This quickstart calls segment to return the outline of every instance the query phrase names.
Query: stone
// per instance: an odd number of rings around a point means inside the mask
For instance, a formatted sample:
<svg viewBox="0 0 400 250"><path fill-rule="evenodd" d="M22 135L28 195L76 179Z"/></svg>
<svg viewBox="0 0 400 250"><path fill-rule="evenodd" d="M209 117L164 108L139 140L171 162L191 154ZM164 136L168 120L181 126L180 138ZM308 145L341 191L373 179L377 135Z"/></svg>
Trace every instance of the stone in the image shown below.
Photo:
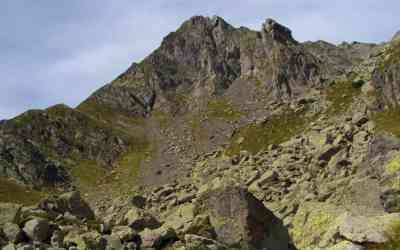
<svg viewBox="0 0 400 250"><path fill-rule="evenodd" d="M138 235L131 227L127 226L114 226L112 230L111 236L119 238L122 241L120 242L125 242L134 241L137 237Z"/></svg>
<svg viewBox="0 0 400 250"><path fill-rule="evenodd" d="M119 237L115 235L107 235L103 237L105 238L107 243L106 250L118 250L123 249L123 246Z"/></svg>
<svg viewBox="0 0 400 250"><path fill-rule="evenodd" d="M186 234L184 238L186 243L186 250L226 250L229 249L216 241L202 236L190 234Z"/></svg>
<svg viewBox="0 0 400 250"><path fill-rule="evenodd" d="M329 161L335 154L339 152L341 148L340 146L326 145L321 149L321 150L318 156L318 160L322 161L329 162Z"/></svg>
<svg viewBox="0 0 400 250"><path fill-rule="evenodd" d="M359 127L360 127L369 121L369 118L364 114L360 112L354 115L352 119L352 123L358 126Z"/></svg>
<svg viewBox="0 0 400 250"><path fill-rule="evenodd" d="M146 205L146 198L140 195L135 195L131 197L130 202L133 206L138 207L136 208L144 209Z"/></svg>
<svg viewBox="0 0 400 250"><path fill-rule="evenodd" d="M192 234L205 237L206 238L212 239L216 239L217 236L215 230L211 224L209 216L205 215L199 215L194 218L193 222L192 222L184 233L187 234Z"/></svg>
<svg viewBox="0 0 400 250"><path fill-rule="evenodd" d="M67 193L66 193L59 196L57 200L57 208L61 210L63 213L68 212L77 217L81 219L85 218L91 220L95 218L94 213L90 207L81 197L79 192L75 191Z"/></svg>
<svg viewBox="0 0 400 250"><path fill-rule="evenodd" d="M248 178L246 182L246 185L249 186L255 181L259 178L260 178L260 174L259 171L253 171Z"/></svg>
<svg viewBox="0 0 400 250"><path fill-rule="evenodd" d="M399 189L395 189L391 188L383 191L380 196L380 200L386 212L391 213L393 213L400 212L400 191Z"/></svg>
<svg viewBox="0 0 400 250"><path fill-rule="evenodd" d="M177 232L179 233L180 231L185 230L192 221L193 221L194 217L194 205L190 203L186 203L186 204L181 205L174 209L174 211L166 217L164 221L163 227L169 227L173 229Z"/></svg>
<svg viewBox="0 0 400 250"><path fill-rule="evenodd" d="M38 219L33 219L25 223L23 230L28 237L33 241L43 242L49 239L50 239L52 233L50 225L48 221L44 219L36 218Z"/></svg>
<svg viewBox="0 0 400 250"><path fill-rule="evenodd" d="M17 246L13 243L10 243L8 244L1 249L3 250L17 250Z"/></svg>
<svg viewBox="0 0 400 250"><path fill-rule="evenodd" d="M159 221L152 215L144 210L137 208L132 208L125 214L124 219L124 224L125 224L131 227L136 230L142 230L145 228L153 229L157 228L161 225Z"/></svg>
<svg viewBox="0 0 400 250"><path fill-rule="evenodd" d="M12 243L17 243L22 242L25 238L25 236L23 232L18 225L11 223L7 223L3 225L3 233L6 239L7 240Z"/></svg>
<svg viewBox="0 0 400 250"><path fill-rule="evenodd" d="M173 187L165 186L163 187L155 193L155 200L159 201L160 200L175 192L175 189Z"/></svg>
<svg viewBox="0 0 400 250"><path fill-rule="evenodd" d="M216 240L224 244L228 247L248 249L280 249L285 250L290 248L290 241L287 229L283 225L281 221L257 199L245 189L237 186L229 186L227 187L211 190L200 197L195 203L196 209L196 214L200 215L208 215L216 233Z"/></svg>
<svg viewBox="0 0 400 250"><path fill-rule="evenodd" d="M272 184L277 181L279 176L277 172L273 170L269 170L262 175L258 181L258 185L261 187L266 186L268 184Z"/></svg>
<svg viewBox="0 0 400 250"><path fill-rule="evenodd" d="M124 243L123 249L128 250L140 250L139 246L140 245L134 242L129 242L125 244Z"/></svg>
<svg viewBox="0 0 400 250"><path fill-rule="evenodd" d="M83 233L73 230L75 231L71 231L65 236L64 240L64 244L67 248L71 249L71 247L76 247L76 249L81 250L91 249L98 250L102 250L106 248L107 244L107 240L103 237L97 232L93 231Z"/></svg>
<svg viewBox="0 0 400 250"><path fill-rule="evenodd" d="M22 244L24 245L19 245L17 246L17 250L35 250L35 247L34 245L30 244ZM51 248L47 248L47 250L55 250L57 249ZM36 248L37 249L44 249L44 246L40 247L42 248Z"/></svg>
<svg viewBox="0 0 400 250"><path fill-rule="evenodd" d="M373 243L377 244L384 243L389 240L386 235L384 227L379 227L370 222L368 219L362 216L353 216L346 214L342 220L342 222L339 227L339 232L341 236L350 241L356 243Z"/></svg>
<svg viewBox="0 0 400 250"><path fill-rule="evenodd" d="M0 203L0 225L2 225L6 223L19 223L18 218L19 220L20 211L22 206L17 204L7 203Z"/></svg>
<svg viewBox="0 0 400 250"><path fill-rule="evenodd" d="M184 193L182 194L178 194L177 199L177 203L180 204L181 204L185 203L190 202L195 198L196 198L196 193Z"/></svg>
<svg viewBox="0 0 400 250"><path fill-rule="evenodd" d="M366 248L360 245L358 245L354 243L347 241L343 241L329 248L328 250L366 250Z"/></svg>
<svg viewBox="0 0 400 250"><path fill-rule="evenodd" d="M31 220L37 218L46 218L50 220L54 220L57 219L57 216L61 216L61 215L52 211L46 211L36 206L30 206L28 207L22 207L21 209L19 223L17 224L20 224L29 220Z"/></svg>
<svg viewBox="0 0 400 250"><path fill-rule="evenodd" d="M171 228L162 227L157 229L152 230L147 228L143 230L143 231L139 233L141 238L142 243L141 245L141 249L159 249L163 246L165 246L177 240L177 236L175 231Z"/></svg>
<svg viewBox="0 0 400 250"><path fill-rule="evenodd" d="M50 239L50 242L53 247L59 248L63 248L63 246L64 236L65 236L63 231L59 230L55 230L52 235Z"/></svg>
<svg viewBox="0 0 400 250"><path fill-rule="evenodd" d="M263 31L267 33L271 34L272 38L280 42L285 42L289 41L291 42L295 42L295 41L292 36L292 33L290 29L278 23L274 20L270 18L266 19L266 20L263 25Z"/></svg>
<svg viewBox="0 0 400 250"><path fill-rule="evenodd" d="M305 249L309 250L318 249L324 249L329 247L329 243L337 232L334 229L334 232L330 233L334 225L336 230L336 219L343 213L342 209L328 203L322 202L302 202L299 207L299 208L292 221L292 226L290 231L294 245L299 249Z"/></svg>

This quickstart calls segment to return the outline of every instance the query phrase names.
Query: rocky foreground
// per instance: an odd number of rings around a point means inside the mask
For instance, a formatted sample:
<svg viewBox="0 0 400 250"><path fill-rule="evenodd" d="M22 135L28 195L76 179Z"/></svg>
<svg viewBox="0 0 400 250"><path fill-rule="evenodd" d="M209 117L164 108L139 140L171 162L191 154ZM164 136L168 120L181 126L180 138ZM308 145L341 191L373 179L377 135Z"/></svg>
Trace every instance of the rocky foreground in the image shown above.
<svg viewBox="0 0 400 250"><path fill-rule="evenodd" d="M36 206L27 207L11 204L2 204L0 208L1 213L0 222L2 227L1 240L4 249L157 249L293 249L290 242L288 232L279 219L258 200L244 188L237 187L221 187L196 198L196 195L187 195L179 197L180 206L167 217L160 216L151 205L151 201L142 196L134 196L125 205L110 207L104 217L95 214L77 192L73 192L43 200ZM166 187L154 193L155 198L165 198L171 191L173 187Z"/></svg>
<svg viewBox="0 0 400 250"><path fill-rule="evenodd" d="M190 19L164 39L160 47L139 63L133 63L129 69L113 81L97 91L76 108L58 105L42 110L31 110L13 119L0 122L0 246L4 249L172 249L213 250L217 249L258 250L400 250L400 34L396 34L391 41L380 44L354 42L335 45L322 41L300 43L293 38L290 29L268 18L259 31L234 27L219 17L210 18L198 16Z"/></svg>

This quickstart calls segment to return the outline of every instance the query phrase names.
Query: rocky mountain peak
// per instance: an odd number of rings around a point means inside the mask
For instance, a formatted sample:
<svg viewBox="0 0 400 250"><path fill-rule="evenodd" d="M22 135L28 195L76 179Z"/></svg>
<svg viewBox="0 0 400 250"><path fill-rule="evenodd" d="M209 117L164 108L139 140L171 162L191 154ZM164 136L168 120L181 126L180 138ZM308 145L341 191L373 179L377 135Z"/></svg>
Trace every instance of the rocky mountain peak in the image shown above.
<svg viewBox="0 0 400 250"><path fill-rule="evenodd" d="M262 31L266 33L271 35L273 39L279 42L284 43L289 42L293 43L297 43L297 42L292 36L292 31L287 27L277 22L273 19L269 18L268 17L262 25Z"/></svg>

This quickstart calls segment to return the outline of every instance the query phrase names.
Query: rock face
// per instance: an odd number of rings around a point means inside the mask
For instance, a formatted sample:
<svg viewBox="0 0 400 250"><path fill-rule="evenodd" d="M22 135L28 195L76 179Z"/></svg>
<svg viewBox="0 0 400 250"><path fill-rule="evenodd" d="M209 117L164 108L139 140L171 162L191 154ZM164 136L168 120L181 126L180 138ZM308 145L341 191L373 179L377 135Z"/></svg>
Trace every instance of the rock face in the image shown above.
<svg viewBox="0 0 400 250"><path fill-rule="evenodd" d="M382 105L388 105L394 107L399 106L400 102L400 63L399 59L400 51L400 42L398 39L394 39L386 48L383 53L384 56L379 60L378 65L373 74L373 83L379 94L379 98Z"/></svg>
<svg viewBox="0 0 400 250"><path fill-rule="evenodd" d="M13 178L22 183L39 187L48 186L68 186L72 182L70 173L66 172L66 167L76 167L65 161L68 158L72 159L77 158L81 160L91 160L98 161L100 165L106 166L114 161L119 154L124 151L128 142L128 137L105 126L101 123L80 112L74 110L63 105L59 105L50 108L44 111L29 111L11 120L5 122L0 128L0 154L2 162L0 165L0 170L2 177L8 177Z"/></svg>
<svg viewBox="0 0 400 250"><path fill-rule="evenodd" d="M232 248L245 249L281 249L283 250L290 249L290 241L288 233L281 221L258 200L250 193L246 190L238 187L229 187L224 189L211 190L197 201L196 206L197 213L204 213L210 216L211 223L215 228L217 239L221 242Z"/></svg>
<svg viewBox="0 0 400 250"><path fill-rule="evenodd" d="M209 97L214 94L223 94L233 82L244 75L259 78L267 88L271 89L276 97L285 98L299 94L312 85L319 85L318 61L294 40L289 29L270 19L265 22L261 32L252 31L244 28L236 29L219 17L209 18L200 16L196 16L185 22L177 31L170 34L163 40L161 47L139 64L134 64L111 84L99 90L78 108L83 111L94 109L110 108L118 112L125 112L131 115L140 115L145 116L156 106L168 107L172 111L188 107L180 107L176 94L191 96L195 93L205 98ZM264 58L262 63L260 58Z"/></svg>

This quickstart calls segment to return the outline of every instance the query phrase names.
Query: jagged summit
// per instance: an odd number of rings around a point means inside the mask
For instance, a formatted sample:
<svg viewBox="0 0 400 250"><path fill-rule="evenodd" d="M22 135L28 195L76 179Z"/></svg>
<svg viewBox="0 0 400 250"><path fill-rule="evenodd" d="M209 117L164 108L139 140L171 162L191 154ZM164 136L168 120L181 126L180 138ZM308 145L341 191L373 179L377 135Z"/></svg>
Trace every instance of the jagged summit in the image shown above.
<svg viewBox="0 0 400 250"><path fill-rule="evenodd" d="M262 27L264 31L270 34L274 40L281 42L288 42L297 43L297 41L292 37L292 33L290 29L280 24L274 20L270 18L269 18L263 23Z"/></svg>

